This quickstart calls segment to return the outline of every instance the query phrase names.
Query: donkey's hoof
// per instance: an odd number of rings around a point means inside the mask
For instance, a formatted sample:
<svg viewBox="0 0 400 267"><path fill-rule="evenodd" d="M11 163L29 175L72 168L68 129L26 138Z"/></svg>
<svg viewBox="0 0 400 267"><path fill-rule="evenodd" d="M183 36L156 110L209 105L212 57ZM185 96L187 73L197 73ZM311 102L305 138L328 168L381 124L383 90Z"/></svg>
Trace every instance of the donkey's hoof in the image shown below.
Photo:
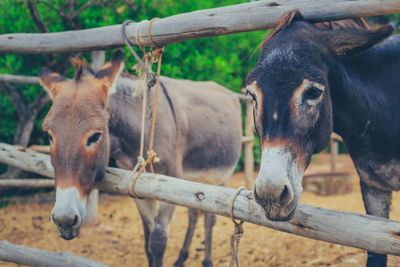
<svg viewBox="0 0 400 267"><path fill-rule="evenodd" d="M212 261L210 260L203 260L202 264L203 262L203 267L212 267L213 265Z"/></svg>
<svg viewBox="0 0 400 267"><path fill-rule="evenodd" d="M188 251L184 251L180 253L179 257L174 264L174 267L184 267L184 263L188 258L189 254Z"/></svg>

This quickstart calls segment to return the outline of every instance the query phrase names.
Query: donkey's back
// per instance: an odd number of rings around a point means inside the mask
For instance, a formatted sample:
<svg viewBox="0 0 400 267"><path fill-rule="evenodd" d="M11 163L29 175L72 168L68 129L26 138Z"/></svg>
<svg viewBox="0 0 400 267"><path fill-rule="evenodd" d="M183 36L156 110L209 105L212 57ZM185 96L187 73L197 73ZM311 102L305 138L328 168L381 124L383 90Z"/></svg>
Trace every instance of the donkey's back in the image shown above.
<svg viewBox="0 0 400 267"><path fill-rule="evenodd" d="M241 123L240 104L238 99L232 92L220 85L213 82L197 82L186 80L177 80L164 77L163 82L169 93L176 104L178 133L179 139L179 149L182 153L182 160L179 167L183 171L182 175L187 179L216 184L222 184L231 175L240 156L241 140Z"/></svg>
<svg viewBox="0 0 400 267"><path fill-rule="evenodd" d="M239 100L232 92L220 85L213 82L198 82L187 80L179 80L161 76L161 82L158 105L156 132L154 147L161 160L158 168L158 172L196 181L214 184L223 184L232 173L240 156L241 144L241 117ZM141 116L142 95L132 96L132 92L137 89L140 81L122 77L118 80L117 92L112 96L110 128L111 133L123 131L118 128L122 125L129 125L128 132L113 143L112 148L115 152L114 144L122 143L129 144L130 148L117 147L118 151L129 150L129 158L135 159L139 149L138 138L140 131L140 125L139 120ZM130 137L131 142L120 141ZM151 95L155 92L152 88ZM126 122L121 124L121 120Z"/></svg>

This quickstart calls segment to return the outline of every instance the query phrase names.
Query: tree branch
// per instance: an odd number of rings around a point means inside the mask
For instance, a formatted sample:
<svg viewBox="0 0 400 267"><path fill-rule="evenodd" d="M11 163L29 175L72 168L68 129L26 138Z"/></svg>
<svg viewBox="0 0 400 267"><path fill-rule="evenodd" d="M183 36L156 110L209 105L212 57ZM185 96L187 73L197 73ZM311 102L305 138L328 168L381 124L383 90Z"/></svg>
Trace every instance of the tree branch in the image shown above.
<svg viewBox="0 0 400 267"><path fill-rule="evenodd" d="M30 0L28 0L28 8L30 12L30 14L33 20L40 32L44 33L48 32L48 30L46 26L41 19L39 13L35 4L34 1Z"/></svg>
<svg viewBox="0 0 400 267"><path fill-rule="evenodd" d="M28 107L23 100L21 95L16 88L7 83L1 82L0 83L0 91L3 91L10 99L12 103L16 110L16 112L19 118L21 118L25 117L28 112Z"/></svg>
<svg viewBox="0 0 400 267"><path fill-rule="evenodd" d="M69 13L65 13L61 11L59 13L60 16L66 19L71 21L77 17L78 16L84 11L88 8L93 5L94 1L93 0L89 0L84 4L77 10L72 11L73 7L75 3L72 0L70 3L70 7L71 11Z"/></svg>
<svg viewBox="0 0 400 267"><path fill-rule="evenodd" d="M50 99L47 93L48 92L42 92L33 102L28 105L28 108L30 112L31 116L36 116L39 111L48 103Z"/></svg>

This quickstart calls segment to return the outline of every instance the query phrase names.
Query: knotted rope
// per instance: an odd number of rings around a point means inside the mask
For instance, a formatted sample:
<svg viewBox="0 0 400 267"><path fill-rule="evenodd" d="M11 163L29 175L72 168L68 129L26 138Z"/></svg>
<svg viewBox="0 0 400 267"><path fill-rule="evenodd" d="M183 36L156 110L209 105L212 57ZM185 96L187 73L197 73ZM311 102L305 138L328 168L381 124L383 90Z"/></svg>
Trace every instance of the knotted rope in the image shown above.
<svg viewBox="0 0 400 267"><path fill-rule="evenodd" d="M121 33L122 37L131 53L137 60L139 65L137 69L141 72L139 76L142 82L141 86L143 90L142 114L141 119L140 148L136 166L132 169L133 175L128 191L131 196L135 198L139 198L135 192L135 188L138 178L146 171L146 167L149 166L152 173L154 173L154 164L160 162L154 149L153 151L157 112L160 78L162 59L164 48L159 48L151 36L153 22L158 18L154 18L150 22L148 20L140 22L136 30L135 41L138 45L144 54L142 60L133 49L131 43L126 35L126 26L133 21L126 21L122 24ZM158 48L146 52L143 46L139 35L140 31L140 27L143 22L149 22L148 30L148 36L153 45ZM147 105L149 108L149 114L151 117L151 121L149 141L149 146L146 154L147 158L144 158L145 135L146 109ZM153 95L151 106L147 103L147 94L155 82L155 91ZM157 62L157 71L155 78L151 70L151 65L155 62Z"/></svg>
<svg viewBox="0 0 400 267"><path fill-rule="evenodd" d="M234 231L230 238L231 256L230 267L239 267L239 245L240 239L243 235L244 231L242 226L244 222L242 220L238 221L235 219L234 214L234 204L236 199L240 194L242 190L247 190L246 188L242 187L241 187L237 189L237 190L232 196L230 200L230 215L231 219L234 224Z"/></svg>

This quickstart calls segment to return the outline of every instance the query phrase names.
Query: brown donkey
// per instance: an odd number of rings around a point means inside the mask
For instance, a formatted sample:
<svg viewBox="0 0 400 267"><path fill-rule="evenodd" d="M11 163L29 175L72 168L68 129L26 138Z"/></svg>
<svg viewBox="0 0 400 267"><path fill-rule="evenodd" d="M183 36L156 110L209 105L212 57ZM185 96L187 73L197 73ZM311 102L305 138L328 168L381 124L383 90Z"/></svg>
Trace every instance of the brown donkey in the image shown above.
<svg viewBox="0 0 400 267"><path fill-rule="evenodd" d="M112 61L96 72L85 66L79 67L73 80L69 80L45 68L41 75L41 83L51 97L53 104L43 123L43 130L48 134L51 146L51 162L55 169L56 185L56 200L51 217L63 238L69 240L75 238L79 233L82 221L85 216L87 198L96 180L102 179L110 157L114 159L120 168L131 169L135 166L139 148L142 95L134 93L139 81L120 75L123 65L123 53L119 50L114 56ZM195 181L221 185L225 183L232 173L239 158L241 145L241 118L239 101L230 91L212 82L196 82L185 80L178 80L162 77L154 147L161 161L155 166L156 172ZM146 199L135 199L143 222L145 237L145 250L148 258L149 266L163 266L163 257L167 242L168 228L174 209L174 205ZM180 255L175 265L182 266L187 256L198 214L196 210L189 210L189 226ZM206 240L206 253L203 266L211 266L211 238L212 228L215 222L215 214L205 214Z"/></svg>

